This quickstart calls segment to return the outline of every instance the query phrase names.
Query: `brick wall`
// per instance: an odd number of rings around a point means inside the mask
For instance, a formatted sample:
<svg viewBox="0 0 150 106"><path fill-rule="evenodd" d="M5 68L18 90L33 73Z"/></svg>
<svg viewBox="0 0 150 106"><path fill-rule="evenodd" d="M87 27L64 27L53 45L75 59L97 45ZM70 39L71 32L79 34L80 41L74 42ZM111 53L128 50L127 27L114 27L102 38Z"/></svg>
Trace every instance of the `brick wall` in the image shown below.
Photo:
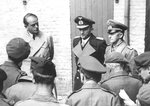
<svg viewBox="0 0 150 106"><path fill-rule="evenodd" d="M137 50L139 54L143 52L144 52L144 45L145 29L145 22L146 4L146 0L130 0L130 45ZM125 6L125 1L127 0L119 0L119 3L118 4L114 3L114 19L119 21L123 23L124 23Z"/></svg>
<svg viewBox="0 0 150 106"><path fill-rule="evenodd" d="M21 33L25 30L23 24L22 20L24 15L29 12L34 13L39 17L39 21L40 29L46 33L53 36L54 42L55 53L54 56L54 62L56 65L57 73L57 77L56 81L57 85L58 95L62 96L68 94L72 89L72 79L71 50L70 28L70 13L69 0L27 0L27 4L26 8L23 4L22 0L1 0L0 5L0 38L1 40L0 45L1 51L0 49L0 54L1 60L0 58L0 63L4 63L2 62L7 59L7 56L5 51L5 47L9 40L15 37L21 37L23 33Z"/></svg>

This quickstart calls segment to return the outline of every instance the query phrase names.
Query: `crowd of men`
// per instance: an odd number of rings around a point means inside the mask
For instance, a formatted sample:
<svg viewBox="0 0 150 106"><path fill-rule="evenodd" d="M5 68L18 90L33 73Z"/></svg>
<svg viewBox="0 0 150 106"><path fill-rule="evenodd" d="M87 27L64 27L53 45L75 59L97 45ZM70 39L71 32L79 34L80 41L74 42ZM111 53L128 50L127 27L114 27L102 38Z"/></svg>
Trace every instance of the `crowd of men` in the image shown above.
<svg viewBox="0 0 150 106"><path fill-rule="evenodd" d="M76 74L74 79L73 92L69 95L63 104L57 100L57 91L55 83L55 79L57 75L57 70L55 69L55 65L52 61L54 54L54 49L53 40L51 36L47 36L41 31L39 29L38 17L35 14L29 13L24 16L23 22L26 29L24 38L14 38L10 40L6 46L6 49L8 57L7 61L0 65L0 106L56 106L121 106L150 106L150 52L146 52L139 55L135 49L127 45L124 39L124 34L128 27L121 23L110 19L106 22L108 29L108 36L110 44L107 44L104 38L95 36L92 32L95 21L89 19L82 16L77 16L74 20L81 34L73 39L73 52L75 56L76 68Z"/></svg>

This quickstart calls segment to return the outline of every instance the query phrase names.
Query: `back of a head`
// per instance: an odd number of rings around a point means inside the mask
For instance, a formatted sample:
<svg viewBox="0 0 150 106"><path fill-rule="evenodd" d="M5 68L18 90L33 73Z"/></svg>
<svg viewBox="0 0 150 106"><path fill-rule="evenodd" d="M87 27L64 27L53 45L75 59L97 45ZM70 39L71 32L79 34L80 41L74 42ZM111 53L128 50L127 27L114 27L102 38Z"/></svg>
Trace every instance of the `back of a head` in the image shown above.
<svg viewBox="0 0 150 106"><path fill-rule="evenodd" d="M29 43L24 40L25 39L19 38L12 38L14 39L10 40L6 46L6 50L9 58L15 62L17 63L22 61L28 57L30 53L30 47Z"/></svg>
<svg viewBox="0 0 150 106"><path fill-rule="evenodd" d="M106 72L107 70L97 59L91 56L83 56L79 58L80 68L81 66L81 71L85 76L87 79L91 79L91 78L96 81L98 81L96 82L100 81L101 77L101 74Z"/></svg>
<svg viewBox="0 0 150 106"><path fill-rule="evenodd" d="M46 58L38 57L31 57L31 68L35 82L37 83L46 84L50 84L54 83L54 80L56 76L56 72L54 63L50 60L44 59Z"/></svg>

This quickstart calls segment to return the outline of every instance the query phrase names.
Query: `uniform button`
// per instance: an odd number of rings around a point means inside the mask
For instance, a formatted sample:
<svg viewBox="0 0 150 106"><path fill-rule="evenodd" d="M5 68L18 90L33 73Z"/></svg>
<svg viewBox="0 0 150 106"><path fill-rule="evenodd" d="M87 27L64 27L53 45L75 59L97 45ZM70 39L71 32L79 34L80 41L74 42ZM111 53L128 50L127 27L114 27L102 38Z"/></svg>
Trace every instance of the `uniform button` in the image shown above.
<svg viewBox="0 0 150 106"><path fill-rule="evenodd" d="M79 79L79 77L76 78Z"/></svg>

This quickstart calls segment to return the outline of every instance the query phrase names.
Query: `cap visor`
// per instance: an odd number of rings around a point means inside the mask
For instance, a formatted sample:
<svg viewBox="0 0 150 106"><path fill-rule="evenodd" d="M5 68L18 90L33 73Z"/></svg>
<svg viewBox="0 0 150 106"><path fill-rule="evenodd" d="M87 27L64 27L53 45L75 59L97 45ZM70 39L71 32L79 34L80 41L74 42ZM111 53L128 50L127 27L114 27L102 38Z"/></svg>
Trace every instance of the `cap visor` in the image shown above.
<svg viewBox="0 0 150 106"><path fill-rule="evenodd" d="M83 29L89 26L90 25L84 25L80 26L77 26L78 29Z"/></svg>

